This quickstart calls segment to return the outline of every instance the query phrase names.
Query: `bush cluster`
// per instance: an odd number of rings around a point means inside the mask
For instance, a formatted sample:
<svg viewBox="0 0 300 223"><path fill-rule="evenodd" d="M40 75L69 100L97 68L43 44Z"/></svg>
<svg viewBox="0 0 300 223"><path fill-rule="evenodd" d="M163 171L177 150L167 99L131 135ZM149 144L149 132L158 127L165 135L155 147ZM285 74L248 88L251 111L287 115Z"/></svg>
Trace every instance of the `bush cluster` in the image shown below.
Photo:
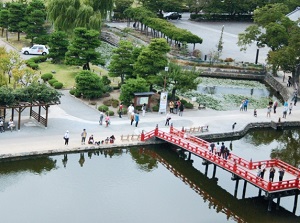
<svg viewBox="0 0 300 223"><path fill-rule="evenodd" d="M53 78L53 74L51 73L46 73L42 75L41 74L41 79L45 82Z"/></svg>
<svg viewBox="0 0 300 223"><path fill-rule="evenodd" d="M39 68L38 63L45 62L47 60L47 56L40 56L36 57L33 57L28 60L25 61L26 65L34 70L40 69Z"/></svg>
<svg viewBox="0 0 300 223"><path fill-rule="evenodd" d="M109 110L108 106L104 105L100 105L98 108L99 111L106 112Z"/></svg>

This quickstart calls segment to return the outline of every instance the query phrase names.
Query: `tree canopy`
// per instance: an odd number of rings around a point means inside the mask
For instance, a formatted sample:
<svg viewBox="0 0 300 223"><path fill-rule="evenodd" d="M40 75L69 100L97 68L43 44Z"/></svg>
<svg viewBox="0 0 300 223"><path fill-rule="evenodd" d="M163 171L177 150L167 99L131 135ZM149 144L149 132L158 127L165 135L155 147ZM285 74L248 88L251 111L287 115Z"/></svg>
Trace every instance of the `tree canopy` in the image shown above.
<svg viewBox="0 0 300 223"><path fill-rule="evenodd" d="M125 104L129 104L131 103L133 98L134 98L134 93L145 92L149 91L149 88L147 82L142 78L138 78L134 79L130 79L126 80L125 84L122 85L121 88L120 100Z"/></svg>

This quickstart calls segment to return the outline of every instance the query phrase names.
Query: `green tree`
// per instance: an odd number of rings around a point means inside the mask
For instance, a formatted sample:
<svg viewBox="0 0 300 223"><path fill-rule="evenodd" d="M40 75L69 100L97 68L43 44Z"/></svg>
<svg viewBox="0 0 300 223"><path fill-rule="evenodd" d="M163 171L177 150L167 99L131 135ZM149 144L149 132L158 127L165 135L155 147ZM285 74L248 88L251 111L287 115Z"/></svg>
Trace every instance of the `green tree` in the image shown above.
<svg viewBox="0 0 300 223"><path fill-rule="evenodd" d="M75 79L76 85L75 93L78 95L82 94L84 98L92 99L94 98L98 98L102 96L104 92L104 86L100 77L100 76L92 72L88 71L81 71L80 73L76 75Z"/></svg>
<svg viewBox="0 0 300 223"><path fill-rule="evenodd" d="M155 76L167 66L168 62L166 54L170 51L170 46L168 45L166 40L162 38L158 38L156 39L152 39L150 43L147 47L143 49L138 57L136 62L134 65L134 73L138 76L145 79L150 85L150 92L152 89L152 85L157 82L157 76Z"/></svg>
<svg viewBox="0 0 300 223"><path fill-rule="evenodd" d="M9 14L8 18L9 26L9 31L18 33L18 41L20 41L20 34L23 30L26 25L25 18L25 13L27 5L25 4L20 3L16 2L12 2L9 6Z"/></svg>
<svg viewBox="0 0 300 223"><path fill-rule="evenodd" d="M123 84L125 79L127 79L133 77L133 65L136 59L136 55L133 53L134 49L133 43L128 41L122 40L121 42L120 40L118 47L113 50L113 55L112 55L110 64L108 68L109 68L109 76L112 77L120 77L121 79L121 84Z"/></svg>
<svg viewBox="0 0 300 223"><path fill-rule="evenodd" d="M127 8L131 7L134 1L135 0L116 0L115 3L114 12L116 12L123 13Z"/></svg>
<svg viewBox="0 0 300 223"><path fill-rule="evenodd" d="M74 31L74 36L70 43L69 47L68 45L68 50L66 54L66 64L70 65L74 65L83 66L84 71L85 70L90 70L90 66L89 63L94 63L92 64L100 65L98 64L104 65L104 61L101 58L101 54L95 50L96 48L100 46L101 42L99 38L99 32L95 30L88 30L85 28L79 27L81 28L75 28Z"/></svg>
<svg viewBox="0 0 300 223"><path fill-rule="evenodd" d="M8 42L8 32L9 20L8 22L9 16L9 10L4 8L2 10L1 8L0 15L0 27L2 28L2 32L1 36L3 37L4 31L5 28L6 30L6 39Z"/></svg>
<svg viewBox="0 0 300 223"><path fill-rule="evenodd" d="M65 55L68 50L69 43L67 34L65 32L61 31L56 31L50 34L48 43L49 47L50 48L48 57L51 58L52 58L52 63L63 63L65 59Z"/></svg>
<svg viewBox="0 0 300 223"><path fill-rule="evenodd" d="M15 104L15 97L13 93L13 89L10 88L5 86L1 86L3 87L0 87L0 105L3 106L10 106Z"/></svg>
<svg viewBox="0 0 300 223"><path fill-rule="evenodd" d="M44 27L46 16L45 6L43 1L39 0L34 0L29 3L29 4L26 9L25 17L26 23L26 27L25 25L24 30L26 33L26 38L31 40L31 44L33 45L34 43L45 44L47 43L46 39L46 35L47 33L45 27Z"/></svg>
<svg viewBox="0 0 300 223"><path fill-rule="evenodd" d="M126 80L125 85L124 83L121 87L120 101L121 101L125 104L129 104L131 103L133 98L134 98L134 93L145 92L149 91L149 88L147 83L145 79L141 78L138 78L134 79L130 79Z"/></svg>
<svg viewBox="0 0 300 223"><path fill-rule="evenodd" d="M162 86L165 81L167 89L171 89L172 94L171 98L173 99L171 100L175 100L175 96L177 91L181 92L179 93L184 93L188 91L195 90L200 83L201 81L199 77L199 73L198 71L197 73L195 69L189 70L183 70L182 67L176 64L172 63L170 63L168 67L168 72L161 72L159 76L160 76L160 80L159 85Z"/></svg>
<svg viewBox="0 0 300 223"><path fill-rule="evenodd" d="M101 23L102 19L101 14L105 17L108 11L111 11L112 7L113 6L109 4L113 1L111 0L102 0L98 1L94 0L90 1L70 0L50 0L47 6L47 15L49 20L53 22L54 26L57 31L65 31L71 33L75 27L84 27L88 29L92 29L99 30L101 29Z"/></svg>

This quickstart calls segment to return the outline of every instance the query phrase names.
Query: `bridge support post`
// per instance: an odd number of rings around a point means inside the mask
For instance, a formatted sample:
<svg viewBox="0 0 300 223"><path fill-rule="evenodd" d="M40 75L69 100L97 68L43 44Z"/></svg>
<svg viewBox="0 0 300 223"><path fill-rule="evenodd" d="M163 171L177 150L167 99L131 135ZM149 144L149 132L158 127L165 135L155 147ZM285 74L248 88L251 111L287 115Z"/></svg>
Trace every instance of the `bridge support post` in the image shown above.
<svg viewBox="0 0 300 223"><path fill-rule="evenodd" d="M279 197L277 199L276 210L279 210L280 202L280 198L281 200L280 194Z"/></svg>
<svg viewBox="0 0 300 223"><path fill-rule="evenodd" d="M297 189L295 192L294 205L293 210L293 214L295 214L297 206L298 196L299 193Z"/></svg>
<svg viewBox="0 0 300 223"><path fill-rule="evenodd" d="M213 176L211 177L215 178L216 172L216 166L217 168L216 164L214 164L213 171Z"/></svg>
<svg viewBox="0 0 300 223"><path fill-rule="evenodd" d="M246 192L247 181L245 180L244 180L243 192L242 197L244 200Z"/></svg>
<svg viewBox="0 0 300 223"><path fill-rule="evenodd" d="M205 176L207 176L208 170L208 163L206 163L205 166Z"/></svg>
<svg viewBox="0 0 300 223"><path fill-rule="evenodd" d="M188 159L189 160L191 160L191 152L189 152Z"/></svg>
<svg viewBox="0 0 300 223"><path fill-rule="evenodd" d="M239 178L237 178L236 181L234 193L234 197L237 197L237 194L239 182Z"/></svg>
<svg viewBox="0 0 300 223"><path fill-rule="evenodd" d="M268 207L268 208L269 213L272 209L272 204L273 198L269 197L268 200L269 198Z"/></svg>
<svg viewBox="0 0 300 223"><path fill-rule="evenodd" d="M258 196L261 197L262 190L260 188L259 191Z"/></svg>

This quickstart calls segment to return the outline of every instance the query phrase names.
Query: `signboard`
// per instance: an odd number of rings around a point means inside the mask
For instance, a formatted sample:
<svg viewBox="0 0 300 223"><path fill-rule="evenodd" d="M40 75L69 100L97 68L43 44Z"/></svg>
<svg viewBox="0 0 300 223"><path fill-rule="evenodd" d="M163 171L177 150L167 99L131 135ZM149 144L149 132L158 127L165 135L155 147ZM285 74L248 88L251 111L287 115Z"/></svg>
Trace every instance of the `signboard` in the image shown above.
<svg viewBox="0 0 300 223"><path fill-rule="evenodd" d="M148 104L148 101L149 97L148 96L146 97L139 97L137 100L137 105L140 106L138 105Z"/></svg>
<svg viewBox="0 0 300 223"><path fill-rule="evenodd" d="M167 100L168 92L161 92L160 101L159 109L159 113L166 113L167 105Z"/></svg>

